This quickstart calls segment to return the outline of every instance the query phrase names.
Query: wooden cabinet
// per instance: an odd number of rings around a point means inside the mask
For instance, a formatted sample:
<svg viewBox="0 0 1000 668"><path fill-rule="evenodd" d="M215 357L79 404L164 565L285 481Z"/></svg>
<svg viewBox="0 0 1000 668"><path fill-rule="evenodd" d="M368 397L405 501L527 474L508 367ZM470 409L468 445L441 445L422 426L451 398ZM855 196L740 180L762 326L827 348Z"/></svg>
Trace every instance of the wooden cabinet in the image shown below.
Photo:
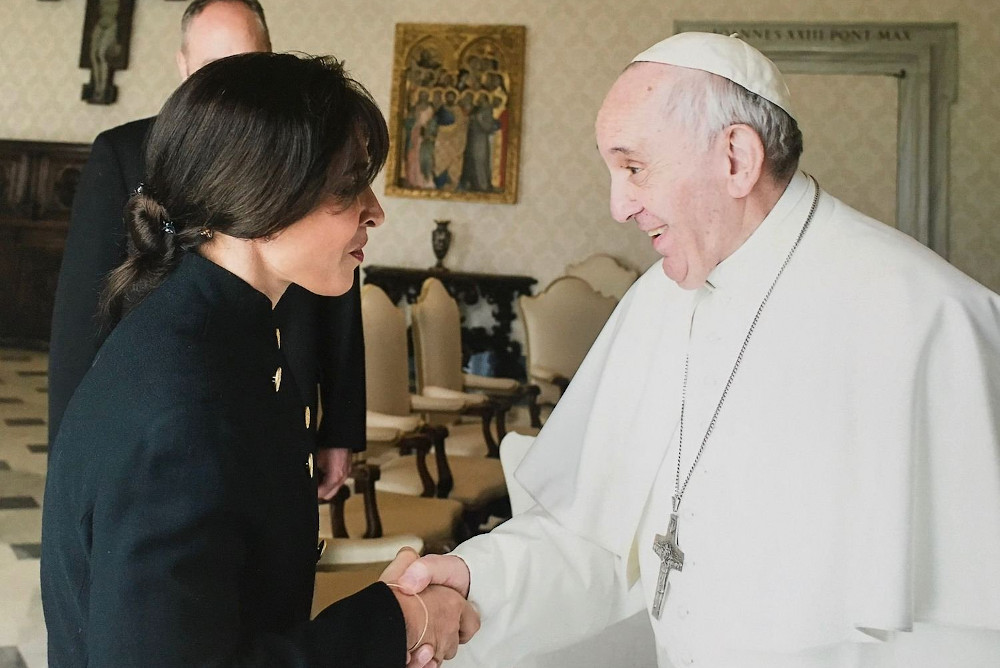
<svg viewBox="0 0 1000 668"><path fill-rule="evenodd" d="M84 144L0 140L0 345L11 346L46 347L49 337L56 284L67 233L72 200L91 146Z"/></svg>

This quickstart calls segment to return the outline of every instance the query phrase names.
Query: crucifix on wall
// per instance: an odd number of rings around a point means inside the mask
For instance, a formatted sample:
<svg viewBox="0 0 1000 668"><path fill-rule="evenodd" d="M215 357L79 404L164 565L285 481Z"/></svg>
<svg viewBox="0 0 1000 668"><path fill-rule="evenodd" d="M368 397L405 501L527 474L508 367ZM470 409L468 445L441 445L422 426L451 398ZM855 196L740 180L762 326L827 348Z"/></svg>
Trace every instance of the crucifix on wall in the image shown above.
<svg viewBox="0 0 1000 668"><path fill-rule="evenodd" d="M114 71L127 69L134 0L87 0L79 67L91 69L90 81L83 86L82 99L93 104L113 104L117 98L117 88L113 82Z"/></svg>

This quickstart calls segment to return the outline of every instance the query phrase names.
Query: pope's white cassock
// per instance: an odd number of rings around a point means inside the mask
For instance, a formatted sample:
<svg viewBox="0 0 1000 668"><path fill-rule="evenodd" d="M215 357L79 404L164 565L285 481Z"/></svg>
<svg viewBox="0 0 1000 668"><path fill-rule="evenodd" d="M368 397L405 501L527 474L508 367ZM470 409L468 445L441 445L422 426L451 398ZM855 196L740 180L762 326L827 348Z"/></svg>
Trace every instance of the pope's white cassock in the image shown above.
<svg viewBox="0 0 1000 668"><path fill-rule="evenodd" d="M768 301L679 509L678 538L685 555L683 570L671 572L662 617L651 620L660 667L699 665L723 668L962 667L1000 665L1000 299L913 239L856 211L824 192L812 221ZM685 357L690 359L680 472L683 484L755 313L804 224L814 197L813 181L799 172L751 239L712 271L704 288L687 292L676 285L655 264L626 294L516 474L538 505L456 551L471 568L471 599L482 613L482 630L458 655L465 664L512 666L522 657L592 635L610 623L651 606L660 563L652 548L654 534L666 532L675 481Z"/></svg>

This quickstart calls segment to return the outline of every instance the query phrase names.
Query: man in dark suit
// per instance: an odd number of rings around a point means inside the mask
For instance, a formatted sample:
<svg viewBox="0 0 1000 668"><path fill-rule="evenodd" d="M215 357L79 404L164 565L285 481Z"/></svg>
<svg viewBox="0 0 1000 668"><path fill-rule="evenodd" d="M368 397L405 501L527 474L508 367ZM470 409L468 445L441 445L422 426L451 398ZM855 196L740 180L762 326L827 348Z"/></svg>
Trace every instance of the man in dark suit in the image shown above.
<svg viewBox="0 0 1000 668"><path fill-rule="evenodd" d="M112 327L97 318L97 305L106 275L125 259L126 243L123 210L130 193L143 178L143 142L156 118L147 118L104 131L97 137L78 186L55 299L49 361L49 444L54 444L66 406ZM342 297L318 297L292 284L275 309L290 369L303 393L303 401L316 412L318 402L322 404L322 418L318 427L318 462L325 475L318 488L321 498L330 498L348 474L351 452L365 449L365 389L363 336L361 323L359 277L356 273L354 287ZM177 67L183 79L210 61L238 53L272 50L264 15L258 0L193 0L182 17L182 45L177 54Z"/></svg>

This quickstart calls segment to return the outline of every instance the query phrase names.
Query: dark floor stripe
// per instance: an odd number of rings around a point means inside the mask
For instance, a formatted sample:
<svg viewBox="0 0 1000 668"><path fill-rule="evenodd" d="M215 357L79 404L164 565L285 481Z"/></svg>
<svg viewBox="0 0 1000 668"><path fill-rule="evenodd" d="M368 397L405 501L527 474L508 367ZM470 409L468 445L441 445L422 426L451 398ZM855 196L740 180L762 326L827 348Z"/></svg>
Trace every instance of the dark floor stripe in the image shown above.
<svg viewBox="0 0 1000 668"><path fill-rule="evenodd" d="M30 361L32 358L30 354L18 353L6 353L1 355L0 356L0 361L17 362L21 362Z"/></svg>
<svg viewBox="0 0 1000 668"><path fill-rule="evenodd" d="M47 376L47 370L23 370L16 373L22 377L32 377Z"/></svg>
<svg viewBox="0 0 1000 668"><path fill-rule="evenodd" d="M17 559L21 560L28 559L39 559L41 554L41 543L25 543L23 544L11 544L11 547Z"/></svg>
<svg viewBox="0 0 1000 668"><path fill-rule="evenodd" d="M40 393L48 393L48 387L38 387L40 388L36 388L36 391Z"/></svg>
<svg viewBox="0 0 1000 668"><path fill-rule="evenodd" d="M0 471L7 471L11 470L10 464L6 461L4 460L0 460Z"/></svg>
<svg viewBox="0 0 1000 668"><path fill-rule="evenodd" d="M0 404L23 404L24 400L18 397L0 397Z"/></svg>
<svg viewBox="0 0 1000 668"><path fill-rule="evenodd" d="M50 447L46 444L29 444L26 446L30 452L38 454L41 453L47 453Z"/></svg>
<svg viewBox="0 0 1000 668"><path fill-rule="evenodd" d="M31 509L38 508L39 504L33 497L27 496L9 496L7 497L0 497L0 510L25 509Z"/></svg>
<svg viewBox="0 0 1000 668"><path fill-rule="evenodd" d="M4 421L8 427L34 426L38 426L45 425L45 420L41 418L6 418Z"/></svg>

